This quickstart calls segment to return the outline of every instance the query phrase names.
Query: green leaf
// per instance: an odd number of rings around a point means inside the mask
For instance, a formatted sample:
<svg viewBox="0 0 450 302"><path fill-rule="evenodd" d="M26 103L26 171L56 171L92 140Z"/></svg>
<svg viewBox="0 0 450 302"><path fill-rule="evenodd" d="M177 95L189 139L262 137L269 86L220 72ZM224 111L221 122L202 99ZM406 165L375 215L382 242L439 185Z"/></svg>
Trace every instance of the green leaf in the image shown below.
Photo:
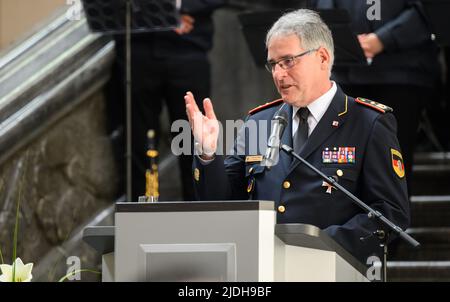
<svg viewBox="0 0 450 302"><path fill-rule="evenodd" d="M101 275L101 272L87 269L79 269L81 270L76 270L68 274L61 278L58 282L64 282L69 277L78 273L84 272L88 272L96 274Z"/></svg>

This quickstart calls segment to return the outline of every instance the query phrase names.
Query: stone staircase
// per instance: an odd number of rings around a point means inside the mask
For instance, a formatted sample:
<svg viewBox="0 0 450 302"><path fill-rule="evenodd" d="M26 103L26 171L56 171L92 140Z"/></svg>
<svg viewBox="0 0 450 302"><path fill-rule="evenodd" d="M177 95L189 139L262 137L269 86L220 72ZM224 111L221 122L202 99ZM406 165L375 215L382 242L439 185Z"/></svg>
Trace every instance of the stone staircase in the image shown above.
<svg viewBox="0 0 450 302"><path fill-rule="evenodd" d="M418 153L415 158L415 164L413 168L414 177L413 181L411 201L412 223L407 232L422 244L418 250L409 247L404 241L398 240L389 246L390 250L388 258L388 281L450 281L450 153Z"/></svg>

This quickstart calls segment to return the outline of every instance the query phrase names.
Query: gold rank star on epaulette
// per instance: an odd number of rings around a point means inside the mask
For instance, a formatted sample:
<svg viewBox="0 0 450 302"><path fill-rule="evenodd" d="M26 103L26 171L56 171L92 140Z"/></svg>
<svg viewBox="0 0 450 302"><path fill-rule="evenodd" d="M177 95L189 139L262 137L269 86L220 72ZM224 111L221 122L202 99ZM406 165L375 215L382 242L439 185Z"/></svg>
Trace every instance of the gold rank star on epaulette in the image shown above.
<svg viewBox="0 0 450 302"><path fill-rule="evenodd" d="M282 98L274 101L266 103L255 108L249 111L248 114L251 115L260 111L264 109L269 108L273 106L277 105L283 102Z"/></svg>
<svg viewBox="0 0 450 302"><path fill-rule="evenodd" d="M393 112L393 109L392 108L380 103L367 99L360 97L359 97L354 100L358 103L366 106L376 110L383 113L392 112Z"/></svg>

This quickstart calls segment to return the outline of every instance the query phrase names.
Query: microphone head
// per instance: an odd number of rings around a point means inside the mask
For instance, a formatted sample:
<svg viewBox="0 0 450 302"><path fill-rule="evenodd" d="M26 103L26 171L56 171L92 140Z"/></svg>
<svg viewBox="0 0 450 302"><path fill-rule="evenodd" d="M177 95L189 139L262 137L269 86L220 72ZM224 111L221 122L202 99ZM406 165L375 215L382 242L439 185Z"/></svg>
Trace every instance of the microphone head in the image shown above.
<svg viewBox="0 0 450 302"><path fill-rule="evenodd" d="M278 121L285 126L288 124L288 113L284 110L280 110L283 108L280 108L280 109L275 115L273 119Z"/></svg>
<svg viewBox="0 0 450 302"><path fill-rule="evenodd" d="M283 105L274 115L272 121L272 127L271 134L268 141L266 153L262 162L261 165L266 166L267 169L270 170L270 168L278 163L279 157L279 151L281 142L281 138L285 129L288 124L288 114L285 110L282 111Z"/></svg>

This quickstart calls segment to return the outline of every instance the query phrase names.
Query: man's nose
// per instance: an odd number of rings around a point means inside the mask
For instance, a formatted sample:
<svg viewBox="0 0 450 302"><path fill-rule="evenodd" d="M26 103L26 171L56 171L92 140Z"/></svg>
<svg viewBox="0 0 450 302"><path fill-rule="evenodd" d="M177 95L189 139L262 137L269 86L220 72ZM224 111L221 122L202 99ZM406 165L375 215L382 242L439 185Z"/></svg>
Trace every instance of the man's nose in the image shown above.
<svg viewBox="0 0 450 302"><path fill-rule="evenodd" d="M276 64L272 72L273 78L276 79L281 79L286 77L287 73L287 71L280 67L279 64Z"/></svg>

